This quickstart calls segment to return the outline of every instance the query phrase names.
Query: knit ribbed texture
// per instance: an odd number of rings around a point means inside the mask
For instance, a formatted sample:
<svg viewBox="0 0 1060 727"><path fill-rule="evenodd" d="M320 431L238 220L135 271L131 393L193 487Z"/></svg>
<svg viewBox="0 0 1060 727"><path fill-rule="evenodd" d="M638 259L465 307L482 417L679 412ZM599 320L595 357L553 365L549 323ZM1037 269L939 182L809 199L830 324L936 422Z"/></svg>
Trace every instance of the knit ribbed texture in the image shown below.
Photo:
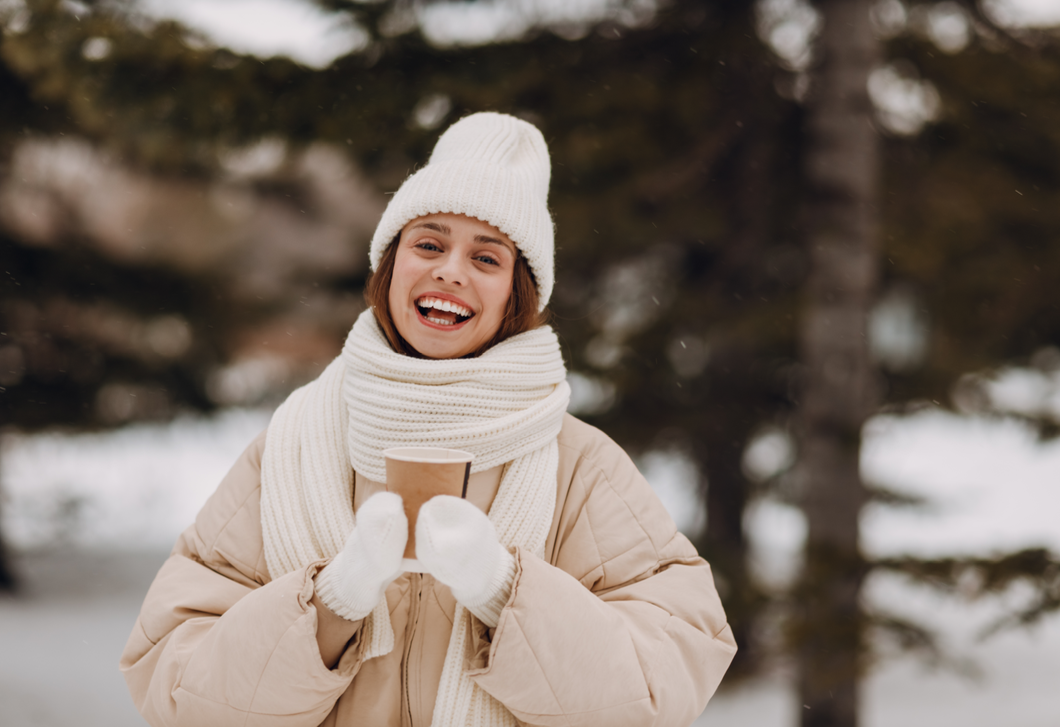
<svg viewBox="0 0 1060 727"><path fill-rule="evenodd" d="M480 601L472 601L466 598L464 606L489 627L494 628L498 625L501 612L510 598L516 572L516 560L507 550L502 550L501 565L494 573L493 581L485 593L485 597Z"/></svg>
<svg viewBox="0 0 1060 727"><path fill-rule="evenodd" d="M502 546L518 546L541 557L554 514L559 456L556 442L570 394L557 337L547 326L517 335L495 346L477 358L445 360L416 359L396 353L389 346L370 309L355 322L342 353L317 380L294 392L274 415L268 430L262 465L262 526L267 564L272 578L339 553L353 528L352 487L354 469L377 483L386 481L383 449L400 446L426 446L464 449L475 454L473 472L508 463L488 516ZM458 602L434 711L433 727L487 727L518 724L510 713L464 674L471 615ZM363 622L366 660L391 652L395 640L384 598Z"/></svg>
<svg viewBox="0 0 1060 727"><path fill-rule="evenodd" d="M347 557L345 551L340 551L329 564L320 570L315 579L315 593L329 610L348 621L355 621L365 618L375 607L379 600L377 596L369 606L352 605L345 595L357 581L347 573L356 568L357 561ZM377 588L364 589L366 593L376 594Z"/></svg>
<svg viewBox="0 0 1060 727"><path fill-rule="evenodd" d="M341 355L349 362L343 388L348 411L358 413L348 421L348 445L353 468L372 481L385 482L384 448L407 446L431 446L464 450L474 454L471 472L485 471L541 449L557 435L570 393L556 334L547 326L514 336L473 359L430 360L414 358L393 351L370 310L359 317Z"/></svg>
<svg viewBox="0 0 1060 727"><path fill-rule="evenodd" d="M266 562L273 580L316 561L333 558L340 552L355 525L352 506L353 476L345 446L348 414L341 396L345 365L340 356L332 362L317 380L293 392L275 413L269 425L262 461L261 490L262 529ZM385 600L381 600L364 623L362 631L366 659L384 655L394 648L394 637Z"/></svg>
<svg viewBox="0 0 1060 727"><path fill-rule="evenodd" d="M553 438L544 448L512 462L503 476L500 488L489 513L501 544L508 546L519 545L542 558L555 507L555 482L559 462L557 441ZM457 602L454 617L454 624L442 671L432 722L433 727L491 727L495 725L516 726L518 722L505 707L473 682L464 671L471 626L470 615L464 606Z"/></svg>
<svg viewBox="0 0 1060 727"><path fill-rule="evenodd" d="M443 213L463 214L487 222L508 236L517 246L527 260L536 280L541 310L548 304L554 284L554 228L547 206L550 171L550 161L547 146L539 130L529 123L508 115L486 112L471 115L453 124L439 139L427 165L407 179L393 196L376 229L370 248L371 269L375 271L386 248L409 221L428 214Z"/></svg>

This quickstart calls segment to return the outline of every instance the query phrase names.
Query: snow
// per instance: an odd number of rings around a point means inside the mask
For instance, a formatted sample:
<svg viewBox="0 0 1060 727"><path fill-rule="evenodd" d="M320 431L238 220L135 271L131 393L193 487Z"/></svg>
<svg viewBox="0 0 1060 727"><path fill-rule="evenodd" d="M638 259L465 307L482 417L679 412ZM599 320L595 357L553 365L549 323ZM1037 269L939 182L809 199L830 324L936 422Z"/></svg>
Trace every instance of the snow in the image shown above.
<svg viewBox="0 0 1060 727"><path fill-rule="evenodd" d="M141 0L138 9L157 19L173 19L199 32L216 45L259 57L286 56L313 68L325 68L334 60L362 46L366 39L365 33L338 16L303 0L148 0Z"/></svg>
<svg viewBox="0 0 1060 727"><path fill-rule="evenodd" d="M259 57L286 56L310 67L323 68L338 58L362 47L368 38L365 32L340 14L331 13L306 0L139 0L137 9L153 19L172 19L199 33L212 44ZM430 4L417 10L418 20L431 40L440 44L455 43L478 44L519 36L534 24L545 20L570 26L584 25L614 9L612 0L582 0L575 2L560 0L511 0L505 3L471 3L457 2Z"/></svg>
<svg viewBox="0 0 1060 727"><path fill-rule="evenodd" d="M879 416L868 425L862 469L871 481L894 491L928 498L927 508L868 507L863 516L863 545L869 554L879 556L910 552L927 556L989 554L999 551L1044 546L1060 553L1060 529L1056 525L1060 507L1060 440L1040 443L1032 429L1014 420L962 417L936 410L929 410L906 420Z"/></svg>
<svg viewBox="0 0 1060 727"><path fill-rule="evenodd" d="M24 599L0 598L0 723L6 727L144 727L146 723L137 713L118 669L119 656L131 631L147 586L165 558L165 552L112 552L65 548L20 557L18 565L28 592Z"/></svg>
<svg viewBox="0 0 1060 727"><path fill-rule="evenodd" d="M1047 27L1060 25L1060 4L1054 0L988 0L987 5L991 13L1003 24L1011 26Z"/></svg>
<svg viewBox="0 0 1060 727"><path fill-rule="evenodd" d="M324 68L335 59L360 47L366 41L363 32L306 0L139 0L139 10L156 19L174 19L197 31L217 45L260 57L285 55L311 67ZM511 0L507 3L493 2L472 3L450 2L427 5L420 19L431 39L440 43L484 43L495 39L516 37L536 22L546 20L577 27L615 10L615 4L607 0ZM1041 27L1060 25L1060 3L1055 0L992 0L987 3L993 16L1005 25ZM648 13L655 3L642 1L631 5L640 13Z"/></svg>
<svg viewBox="0 0 1060 727"><path fill-rule="evenodd" d="M31 436L9 435L2 440L0 459L3 486L0 513L0 529L11 546L25 550L51 545L57 541L80 546L132 548L169 548L177 536L189 523L240 453L256 435L267 427L270 413L259 410L228 410L213 418L185 417L168 424L131 426L107 433L73 435L54 433Z"/></svg>

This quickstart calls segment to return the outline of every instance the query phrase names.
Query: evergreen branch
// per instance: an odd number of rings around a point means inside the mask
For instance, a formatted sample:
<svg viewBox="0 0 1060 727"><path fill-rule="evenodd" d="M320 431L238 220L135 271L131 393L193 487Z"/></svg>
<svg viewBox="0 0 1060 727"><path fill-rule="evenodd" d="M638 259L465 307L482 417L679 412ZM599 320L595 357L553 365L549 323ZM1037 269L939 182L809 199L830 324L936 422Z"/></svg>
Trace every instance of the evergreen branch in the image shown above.
<svg viewBox="0 0 1060 727"><path fill-rule="evenodd" d="M946 592L955 594L969 601L1002 594L1019 583L1026 583L1034 589L1036 594L1032 602L998 619L981 632L982 639L1013 627L1029 627L1047 616L1060 611L1060 557L1044 548L1030 548L993 558L954 558L926 559L907 557L884 559L876 562L875 567L901 574Z"/></svg>
<svg viewBox="0 0 1060 727"><path fill-rule="evenodd" d="M887 506L909 508L927 508L930 504L930 500L924 496L901 492L883 486L873 485L866 483L866 492L871 502Z"/></svg>

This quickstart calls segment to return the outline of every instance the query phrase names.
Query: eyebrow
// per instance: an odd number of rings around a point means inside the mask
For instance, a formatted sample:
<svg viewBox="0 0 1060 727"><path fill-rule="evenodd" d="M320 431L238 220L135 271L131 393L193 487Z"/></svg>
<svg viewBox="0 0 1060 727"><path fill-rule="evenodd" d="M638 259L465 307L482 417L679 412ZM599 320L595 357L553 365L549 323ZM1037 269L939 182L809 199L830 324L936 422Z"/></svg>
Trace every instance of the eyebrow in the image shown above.
<svg viewBox="0 0 1060 727"><path fill-rule="evenodd" d="M422 222L413 226L412 229L421 228L432 230L447 235L451 235L451 228L446 224L434 222Z"/></svg>
<svg viewBox="0 0 1060 727"><path fill-rule="evenodd" d="M475 236L473 239L477 242L497 244L509 249L513 246L506 241L480 234Z"/></svg>
<svg viewBox="0 0 1060 727"><path fill-rule="evenodd" d="M450 236L452 233L451 227L443 223L430 221L418 223L411 229L422 228L438 232L445 235ZM479 234L473 238L475 242L497 244L510 250L515 246L503 240L485 235Z"/></svg>

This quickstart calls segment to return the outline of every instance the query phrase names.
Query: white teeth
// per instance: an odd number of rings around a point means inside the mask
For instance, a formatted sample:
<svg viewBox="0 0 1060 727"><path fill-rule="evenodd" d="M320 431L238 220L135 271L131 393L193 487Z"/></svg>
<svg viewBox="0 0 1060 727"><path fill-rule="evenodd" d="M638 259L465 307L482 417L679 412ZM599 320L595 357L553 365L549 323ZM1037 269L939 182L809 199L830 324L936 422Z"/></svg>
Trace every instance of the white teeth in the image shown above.
<svg viewBox="0 0 1060 727"><path fill-rule="evenodd" d="M426 308L431 308L445 312L452 312L463 317L472 317L472 311L454 302L429 297L425 297L415 302L419 307Z"/></svg>
<svg viewBox="0 0 1060 727"><path fill-rule="evenodd" d="M454 325L454 322L446 321L448 320L438 318L431 316L427 316L426 320L439 325Z"/></svg>

